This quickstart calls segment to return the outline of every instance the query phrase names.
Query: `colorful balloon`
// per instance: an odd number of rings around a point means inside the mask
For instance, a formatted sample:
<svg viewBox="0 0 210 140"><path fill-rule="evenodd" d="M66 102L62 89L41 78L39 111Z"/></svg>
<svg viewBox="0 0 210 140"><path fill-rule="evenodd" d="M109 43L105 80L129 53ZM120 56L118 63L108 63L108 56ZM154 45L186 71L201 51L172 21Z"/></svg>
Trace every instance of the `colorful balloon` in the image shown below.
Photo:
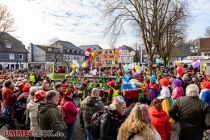
<svg viewBox="0 0 210 140"><path fill-rule="evenodd" d="M73 70L77 67L76 66L75 64L71 64L73 65L71 66Z"/></svg>
<svg viewBox="0 0 210 140"><path fill-rule="evenodd" d="M200 65L200 64L197 60L193 62L192 63L192 67L195 69L199 67Z"/></svg>
<svg viewBox="0 0 210 140"><path fill-rule="evenodd" d="M92 49L90 48L86 48L87 53L88 52L91 52Z"/></svg>
<svg viewBox="0 0 210 140"><path fill-rule="evenodd" d="M85 56L89 56L90 54L90 52L86 51L85 54Z"/></svg>
<svg viewBox="0 0 210 140"><path fill-rule="evenodd" d="M93 53L92 51L91 54L94 58L95 54L94 51Z"/></svg>
<svg viewBox="0 0 210 140"><path fill-rule="evenodd" d="M126 63L123 67L123 68L126 72L129 68L127 64Z"/></svg>
<svg viewBox="0 0 210 140"><path fill-rule="evenodd" d="M96 50L96 48L92 48L92 52L94 50Z"/></svg>
<svg viewBox="0 0 210 140"><path fill-rule="evenodd" d="M140 68L141 67L137 65L134 67L137 72Z"/></svg>
<svg viewBox="0 0 210 140"><path fill-rule="evenodd" d="M87 68L87 62L85 60L82 65L83 68Z"/></svg>

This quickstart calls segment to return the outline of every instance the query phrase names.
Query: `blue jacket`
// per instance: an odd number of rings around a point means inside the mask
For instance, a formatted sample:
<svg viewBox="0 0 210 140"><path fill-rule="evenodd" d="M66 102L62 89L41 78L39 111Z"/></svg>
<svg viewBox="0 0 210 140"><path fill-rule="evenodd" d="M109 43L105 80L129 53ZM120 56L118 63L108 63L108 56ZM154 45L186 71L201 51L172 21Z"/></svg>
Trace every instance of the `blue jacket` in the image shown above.
<svg viewBox="0 0 210 140"><path fill-rule="evenodd" d="M207 102L210 106L210 90L208 89L203 89L203 91L202 89L199 97L202 101Z"/></svg>

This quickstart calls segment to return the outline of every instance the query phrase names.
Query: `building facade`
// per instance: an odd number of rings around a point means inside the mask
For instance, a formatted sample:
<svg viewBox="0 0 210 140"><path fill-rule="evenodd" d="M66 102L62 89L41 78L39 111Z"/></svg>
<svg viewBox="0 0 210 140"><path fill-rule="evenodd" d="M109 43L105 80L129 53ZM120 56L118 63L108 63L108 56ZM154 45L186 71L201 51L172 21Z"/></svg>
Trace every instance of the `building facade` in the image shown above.
<svg viewBox="0 0 210 140"><path fill-rule="evenodd" d="M27 50L21 41L18 40L9 34L4 32L0 32L0 65L4 67L5 68L14 70L19 69L23 69L28 67L28 60L27 56L28 52Z"/></svg>
<svg viewBox="0 0 210 140"><path fill-rule="evenodd" d="M64 62L68 64L69 65L71 65L73 60L75 60L80 64L82 64L84 59L84 51L73 44L69 42L65 41L58 41L48 46L37 45L31 44L29 46L29 63L40 64L44 64L47 62Z"/></svg>

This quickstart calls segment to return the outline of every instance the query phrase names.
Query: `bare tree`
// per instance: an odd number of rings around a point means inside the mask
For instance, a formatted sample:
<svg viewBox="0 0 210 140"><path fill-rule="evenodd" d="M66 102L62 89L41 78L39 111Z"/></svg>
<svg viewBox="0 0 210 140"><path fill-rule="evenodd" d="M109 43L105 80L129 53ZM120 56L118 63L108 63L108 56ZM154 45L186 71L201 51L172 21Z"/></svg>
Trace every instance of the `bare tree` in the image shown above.
<svg viewBox="0 0 210 140"><path fill-rule="evenodd" d="M14 23L14 19L11 14L8 10L6 6L5 5L1 5L0 3L0 32L14 32L14 28L12 27Z"/></svg>
<svg viewBox="0 0 210 140"><path fill-rule="evenodd" d="M49 45L50 45L58 41L59 40L61 40L57 37L53 37L55 38L51 38L49 41Z"/></svg>
<svg viewBox="0 0 210 140"><path fill-rule="evenodd" d="M206 31L205 35L206 37L210 37L210 26L206 28Z"/></svg>
<svg viewBox="0 0 210 140"><path fill-rule="evenodd" d="M176 12L184 12L182 7L184 3L177 0L107 0L106 3L105 14L110 17L111 22L106 31L106 34L110 36L115 42L119 36L124 32L123 27L126 22L136 28L141 35L147 55L149 67L150 67L150 74L152 71L152 66L154 61L154 57L157 52L161 49L161 40L171 25L173 27L177 20L180 20L180 15Z"/></svg>

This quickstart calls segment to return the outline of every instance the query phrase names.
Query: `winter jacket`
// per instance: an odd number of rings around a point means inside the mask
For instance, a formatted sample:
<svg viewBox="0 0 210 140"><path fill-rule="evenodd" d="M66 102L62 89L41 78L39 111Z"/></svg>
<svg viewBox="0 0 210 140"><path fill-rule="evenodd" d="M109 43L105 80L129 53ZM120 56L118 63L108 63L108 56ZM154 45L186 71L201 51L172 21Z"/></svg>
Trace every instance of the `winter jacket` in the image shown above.
<svg viewBox="0 0 210 140"><path fill-rule="evenodd" d="M201 140L203 136L203 132L205 127L204 124L205 116L206 118L208 104L195 97L190 97L186 96L184 97L178 98L169 111L169 114L174 120L179 122L178 130L179 140Z"/></svg>
<svg viewBox="0 0 210 140"><path fill-rule="evenodd" d="M29 113L30 123L30 131L31 129L34 133L32 134L35 135L38 129L39 131L40 129L40 127L38 123L37 116L38 110L38 106L41 104L33 102L33 100L31 100L27 105L27 109Z"/></svg>
<svg viewBox="0 0 210 140"><path fill-rule="evenodd" d="M17 96L16 98L16 96L10 88L4 87L2 89L2 96L3 102L3 106L13 106L15 104Z"/></svg>
<svg viewBox="0 0 210 140"><path fill-rule="evenodd" d="M80 107L81 107L83 117L84 123L85 128L90 128L91 126L91 119L94 113L95 113L100 110L104 110L105 109L103 104L102 101L94 97L87 96L81 103Z"/></svg>
<svg viewBox="0 0 210 140"><path fill-rule="evenodd" d="M150 107L149 112L151 119L153 125L160 135L162 139L163 140L170 140L171 134L171 125L168 118L167 114L162 109L158 110L157 109L155 106L151 106L153 107Z"/></svg>
<svg viewBox="0 0 210 140"><path fill-rule="evenodd" d="M73 102L74 101L71 101L67 99L64 98L61 100L61 104L60 105L62 106L65 113L64 121L65 121L67 125L68 125L77 121L76 115L78 114L80 110L79 111L79 107L78 109Z"/></svg>
<svg viewBox="0 0 210 140"><path fill-rule="evenodd" d="M39 107L38 108L38 112L37 116L38 122L40 126L41 130L53 130L53 133L58 132L63 132L64 135L65 133L66 128L67 128L65 123L57 108L58 107L54 104L48 103L40 103ZM65 139L65 137L43 137L43 140L61 140Z"/></svg>
<svg viewBox="0 0 210 140"><path fill-rule="evenodd" d="M26 102L29 94L27 93L29 92L25 92L21 94L20 94L17 99L18 102L20 102L22 110L23 109L27 108L26 107Z"/></svg>
<svg viewBox="0 0 210 140"><path fill-rule="evenodd" d="M203 91L202 89L199 97L202 101L207 102L210 106L210 89L203 89Z"/></svg>
<svg viewBox="0 0 210 140"><path fill-rule="evenodd" d="M175 87L172 92L172 98L174 99L178 99L176 98L180 97L184 95L184 91L182 87Z"/></svg>
<svg viewBox="0 0 210 140"><path fill-rule="evenodd" d="M114 110L110 110L110 109L104 114L103 115L101 119L100 126L100 140L115 140L117 139L118 131L118 130L123 122L124 122L125 118L118 113L118 112Z"/></svg>

